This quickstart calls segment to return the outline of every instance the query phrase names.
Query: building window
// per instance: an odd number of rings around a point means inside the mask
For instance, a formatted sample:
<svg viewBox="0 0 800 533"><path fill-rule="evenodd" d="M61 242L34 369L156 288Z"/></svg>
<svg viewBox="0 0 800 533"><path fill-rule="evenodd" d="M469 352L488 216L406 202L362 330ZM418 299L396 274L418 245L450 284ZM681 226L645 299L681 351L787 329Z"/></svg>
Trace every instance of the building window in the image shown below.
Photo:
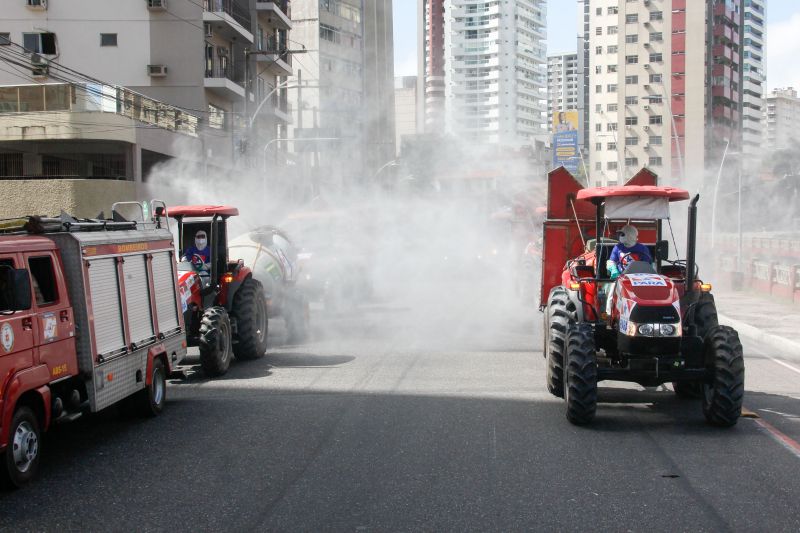
<svg viewBox="0 0 800 533"><path fill-rule="evenodd" d="M615 122L611 123L608 123L607 126L607 131L612 132L614 132L618 130L617 123Z"/></svg>
<svg viewBox="0 0 800 533"><path fill-rule="evenodd" d="M628 105L636 105L638 102L638 97L636 96L626 96L625 100L625 104Z"/></svg>
<svg viewBox="0 0 800 533"><path fill-rule="evenodd" d="M662 137L660 136L650 136L649 139L649 144L655 146L661 146L662 144Z"/></svg>
<svg viewBox="0 0 800 533"><path fill-rule="evenodd" d="M614 15L618 14L618 7L616 6L612 6L607 8L607 14L610 15Z"/></svg>
<svg viewBox="0 0 800 533"><path fill-rule="evenodd" d="M626 17L626 23L630 24L633 23L637 23L638 21L638 14L633 13L635 14L627 14Z"/></svg>
<svg viewBox="0 0 800 533"><path fill-rule="evenodd" d="M23 46L27 52L48 55L56 55L55 33L23 33Z"/></svg>
<svg viewBox="0 0 800 533"><path fill-rule="evenodd" d="M208 106L208 116L209 114L208 123L209 127L213 129L225 129L226 124L225 115L225 110L210 104Z"/></svg>
<svg viewBox="0 0 800 533"><path fill-rule="evenodd" d="M625 83L628 85L633 85L638 84L638 75L630 75L625 77Z"/></svg>
<svg viewBox="0 0 800 533"><path fill-rule="evenodd" d="M628 146L637 146L638 144L638 138L636 137L626 137L625 140L625 145Z"/></svg>
<svg viewBox="0 0 800 533"><path fill-rule="evenodd" d="M650 21L659 21L663 20L663 12L661 11L654 11L650 13Z"/></svg>
<svg viewBox="0 0 800 533"><path fill-rule="evenodd" d="M638 43L638 36L637 34L633 34L631 35L626 35L626 43L631 44Z"/></svg>
<svg viewBox="0 0 800 533"><path fill-rule="evenodd" d="M616 170L617 168L617 161L607 162L607 169L610 170Z"/></svg>
<svg viewBox="0 0 800 533"><path fill-rule="evenodd" d="M602 9L603 8L600 7L596 8L596 14L597 16L601 16L602 14Z"/></svg>
<svg viewBox="0 0 800 533"><path fill-rule="evenodd" d="M649 82L652 83L661 83L662 81L662 74L658 73L660 74L650 74L649 77ZM660 101L660 95L658 98L659 98Z"/></svg>
<svg viewBox="0 0 800 533"><path fill-rule="evenodd" d="M596 35L600 36L601 34L602 36L602 27L596 27Z"/></svg>
<svg viewBox="0 0 800 533"><path fill-rule="evenodd" d="M595 168L597 171L601 171L602 169L602 163L600 162L596 162Z"/></svg>
<svg viewBox="0 0 800 533"><path fill-rule="evenodd" d="M597 65L596 68L596 74L601 74L602 72L602 67L601 65Z"/></svg>
<svg viewBox="0 0 800 533"><path fill-rule="evenodd" d="M663 60L663 54L661 53L651 53L649 57L649 59L651 63L655 63L662 62Z"/></svg>
<svg viewBox="0 0 800 533"><path fill-rule="evenodd" d="M48 256L36 257L29 258L28 263L31 274L37 306L43 306L56 303L58 299L58 292L53 269L52 259Z"/></svg>
<svg viewBox="0 0 800 533"><path fill-rule="evenodd" d="M662 166L663 162L662 157L654 156L649 158L649 165L652 166Z"/></svg>
<svg viewBox="0 0 800 533"><path fill-rule="evenodd" d="M628 55L630 56L626 56L626 63L629 64L637 64L638 62L638 55Z"/></svg>
<svg viewBox="0 0 800 533"><path fill-rule="evenodd" d="M596 132L602 132L602 124L598 123L595 128L596 130Z"/></svg>
<svg viewBox="0 0 800 533"><path fill-rule="evenodd" d="M596 85L596 93L602 93L602 85Z"/></svg>
<svg viewBox="0 0 800 533"><path fill-rule="evenodd" d="M596 49L596 55L601 55L603 52L603 47L601 46L597 46Z"/></svg>
<svg viewBox="0 0 800 533"><path fill-rule="evenodd" d="M634 126L638 124L638 117L636 116L625 117L625 122L626 126Z"/></svg>
<svg viewBox="0 0 800 533"><path fill-rule="evenodd" d="M616 151L616 142L611 142L607 143L607 149L610 151Z"/></svg>
<svg viewBox="0 0 800 533"><path fill-rule="evenodd" d="M602 151L602 143L598 142L597 144L596 142L595 150L598 151Z"/></svg>
<svg viewBox="0 0 800 533"><path fill-rule="evenodd" d="M650 42L662 42L663 40L663 36L662 32L651 32L649 38Z"/></svg>
<svg viewBox="0 0 800 533"><path fill-rule="evenodd" d="M617 65L608 65L607 70L608 73L616 73L617 71Z"/></svg>
<svg viewBox="0 0 800 533"><path fill-rule="evenodd" d="M608 84L607 87L607 92L612 93L618 92L617 91L617 84Z"/></svg>
<svg viewBox="0 0 800 533"><path fill-rule="evenodd" d="M596 104L596 112L600 113L601 111L602 113L602 104Z"/></svg>
<svg viewBox="0 0 800 533"><path fill-rule="evenodd" d="M607 104L607 111L610 112L616 112L618 108L617 104L615 103L611 103Z"/></svg>
<svg viewBox="0 0 800 533"><path fill-rule="evenodd" d="M649 117L649 124L654 125L658 125L662 124L662 116L660 115L654 115Z"/></svg>
<svg viewBox="0 0 800 533"><path fill-rule="evenodd" d="M608 35L614 35L618 34L618 27L616 26L608 26L607 31Z"/></svg>
<svg viewBox="0 0 800 533"><path fill-rule="evenodd" d="M111 46L118 46L117 39L117 33L100 33L100 47Z"/></svg>
<svg viewBox="0 0 800 533"><path fill-rule="evenodd" d="M634 157L629 157L631 158L625 158L625 166L628 167L633 167L638 166L639 162L638 163L638 158Z"/></svg>
<svg viewBox="0 0 800 533"><path fill-rule="evenodd" d="M0 45L10 45L10 33L6 32L2 33L0 33Z"/></svg>

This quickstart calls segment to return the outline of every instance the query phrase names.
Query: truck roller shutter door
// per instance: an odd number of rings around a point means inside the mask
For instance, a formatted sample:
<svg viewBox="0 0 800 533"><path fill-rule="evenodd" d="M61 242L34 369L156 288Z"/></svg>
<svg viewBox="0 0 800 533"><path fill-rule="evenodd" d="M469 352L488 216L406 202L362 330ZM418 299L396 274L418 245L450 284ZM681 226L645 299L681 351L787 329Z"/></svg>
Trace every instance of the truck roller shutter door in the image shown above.
<svg viewBox="0 0 800 533"><path fill-rule="evenodd" d="M94 332L98 355L106 355L126 349L123 328L118 275L116 262L116 258L105 258L90 261L88 272L91 294L92 311L94 319Z"/></svg>
<svg viewBox="0 0 800 533"><path fill-rule="evenodd" d="M150 304L149 286L147 276L146 255L126 257L123 267L127 308L131 342L138 345L142 344L154 338L152 315Z"/></svg>
<svg viewBox="0 0 800 533"><path fill-rule="evenodd" d="M172 252L161 252L153 254L152 265L153 281L159 326L159 332L166 334L179 328L179 324L177 312L176 289L173 271L173 256Z"/></svg>

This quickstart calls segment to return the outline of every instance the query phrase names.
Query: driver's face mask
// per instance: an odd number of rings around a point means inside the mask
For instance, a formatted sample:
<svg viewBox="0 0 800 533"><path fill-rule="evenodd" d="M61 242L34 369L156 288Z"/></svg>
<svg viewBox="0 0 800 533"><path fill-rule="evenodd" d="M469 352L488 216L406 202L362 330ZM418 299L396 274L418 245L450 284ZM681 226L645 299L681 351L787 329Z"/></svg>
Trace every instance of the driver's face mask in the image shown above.
<svg viewBox="0 0 800 533"><path fill-rule="evenodd" d="M198 249L201 250L205 249L207 245L207 239L205 235L198 235L195 240L195 244Z"/></svg>

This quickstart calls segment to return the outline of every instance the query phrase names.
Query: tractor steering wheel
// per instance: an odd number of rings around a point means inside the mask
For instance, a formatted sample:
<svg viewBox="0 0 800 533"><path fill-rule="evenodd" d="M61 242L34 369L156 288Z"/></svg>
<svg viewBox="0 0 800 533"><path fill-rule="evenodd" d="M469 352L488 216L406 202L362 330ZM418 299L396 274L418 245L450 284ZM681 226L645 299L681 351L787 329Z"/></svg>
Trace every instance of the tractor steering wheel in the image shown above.
<svg viewBox="0 0 800 533"><path fill-rule="evenodd" d="M201 255L197 254L193 254L191 258L191 263L196 271L200 271L204 270L206 263L204 259Z"/></svg>

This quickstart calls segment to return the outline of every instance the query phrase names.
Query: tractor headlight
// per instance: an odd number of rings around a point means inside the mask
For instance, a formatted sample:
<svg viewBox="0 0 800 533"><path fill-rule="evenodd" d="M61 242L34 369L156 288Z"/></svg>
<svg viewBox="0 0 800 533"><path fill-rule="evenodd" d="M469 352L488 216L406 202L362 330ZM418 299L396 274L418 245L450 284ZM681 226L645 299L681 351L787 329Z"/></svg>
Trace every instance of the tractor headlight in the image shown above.
<svg viewBox="0 0 800 533"><path fill-rule="evenodd" d="M679 324L653 323L638 324L632 322L628 322L627 326L624 330L625 334L629 336L650 337L679 337L682 333Z"/></svg>
<svg viewBox="0 0 800 533"><path fill-rule="evenodd" d="M674 336L677 328L674 325L670 324L661 324L660 327L660 332L662 336Z"/></svg>
<svg viewBox="0 0 800 533"><path fill-rule="evenodd" d="M652 324L641 324L637 329L638 334L644 336L652 336L654 332L655 328Z"/></svg>

